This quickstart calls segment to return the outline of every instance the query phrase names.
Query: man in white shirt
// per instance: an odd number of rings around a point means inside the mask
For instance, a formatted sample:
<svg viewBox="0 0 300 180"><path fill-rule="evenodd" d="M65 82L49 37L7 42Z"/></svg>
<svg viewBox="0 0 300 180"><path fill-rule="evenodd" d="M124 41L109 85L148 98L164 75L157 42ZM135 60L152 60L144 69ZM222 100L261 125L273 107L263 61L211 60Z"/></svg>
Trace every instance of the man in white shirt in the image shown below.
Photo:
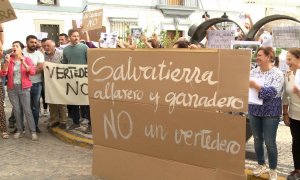
<svg viewBox="0 0 300 180"><path fill-rule="evenodd" d="M36 69L36 73L34 76L30 76L31 82L32 80L31 95L31 107L36 127L36 132L40 134L40 130L38 126L39 114L40 104L40 100L42 88L43 78L42 80L42 75L44 59L44 55L38 50L37 49L37 37L33 35L30 35L26 37L26 41L27 47L23 50L23 54L31 59Z"/></svg>

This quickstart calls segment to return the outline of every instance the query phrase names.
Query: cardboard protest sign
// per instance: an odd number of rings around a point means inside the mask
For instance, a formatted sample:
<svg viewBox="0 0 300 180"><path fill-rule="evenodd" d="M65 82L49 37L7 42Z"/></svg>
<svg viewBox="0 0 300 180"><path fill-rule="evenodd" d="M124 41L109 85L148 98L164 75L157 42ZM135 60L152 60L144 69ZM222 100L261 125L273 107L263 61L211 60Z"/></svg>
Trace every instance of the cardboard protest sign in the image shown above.
<svg viewBox="0 0 300 180"><path fill-rule="evenodd" d="M300 47L300 26L288 26L286 27L273 27L272 31L273 41L273 47L282 48L291 48Z"/></svg>
<svg viewBox="0 0 300 180"><path fill-rule="evenodd" d="M0 8L0 23L1 23L13 20L17 18L13 8L12 7L9 1L10 0L1 0L0 5L1 5Z"/></svg>
<svg viewBox="0 0 300 180"><path fill-rule="evenodd" d="M49 62L45 62L44 65L45 92L46 102L52 104L57 104L80 105L89 105L88 96L88 92L87 65L60 64L53 63Z"/></svg>
<svg viewBox="0 0 300 180"><path fill-rule="evenodd" d="M99 10L84 12L83 15L82 23L83 31L87 31L96 29L100 29L102 27L102 23L103 11L104 10L100 9Z"/></svg>
<svg viewBox="0 0 300 180"><path fill-rule="evenodd" d="M228 179L245 179L244 173L245 137L245 117L237 116L226 113L215 113L218 112L246 112L248 104L248 90L250 63L250 52L237 50L197 50L193 51L187 50L136 50L90 49L88 53L89 71L89 98L93 131L94 150L93 167L93 174L110 179L141 179L140 172L144 172L148 175L145 179L175 179L170 175L164 176L163 172L168 170L174 172L180 167L188 167L193 166L208 179L225 179L222 175L227 174ZM134 163L128 166L114 169L114 175L108 167L116 167L119 162L111 163L115 156L126 161L133 159ZM178 173L183 177L190 180L191 175L186 171ZM140 166L143 162L147 167ZM157 167L163 168L159 171ZM167 163L169 167L164 167ZM128 172L125 177L124 172Z"/></svg>
<svg viewBox="0 0 300 180"><path fill-rule="evenodd" d="M232 41L235 39L235 31L233 30L208 30L208 47L210 48L214 48L225 49L225 48L229 49Z"/></svg>
<svg viewBox="0 0 300 180"><path fill-rule="evenodd" d="M106 31L106 27L104 26L103 25L101 29L97 29L88 31L89 36L90 40L90 41L99 42L100 36L101 38L101 33L105 33Z"/></svg>
<svg viewBox="0 0 300 180"><path fill-rule="evenodd" d="M104 26L102 26L102 28L90 30L86 32L88 32L90 41L93 41L98 42L100 38L101 34L101 33L105 33L106 31L106 27ZM82 21L78 20L72 20L72 28L74 29L78 29L80 33L80 39L86 40L86 37L83 32L82 27Z"/></svg>

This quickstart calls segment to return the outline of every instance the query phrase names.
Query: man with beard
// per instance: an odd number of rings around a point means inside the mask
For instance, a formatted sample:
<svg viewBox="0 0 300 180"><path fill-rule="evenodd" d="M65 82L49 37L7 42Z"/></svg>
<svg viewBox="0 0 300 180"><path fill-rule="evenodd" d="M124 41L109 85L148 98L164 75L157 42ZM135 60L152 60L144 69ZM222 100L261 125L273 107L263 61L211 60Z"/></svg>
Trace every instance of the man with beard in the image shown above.
<svg viewBox="0 0 300 180"><path fill-rule="evenodd" d="M70 29L68 33L70 40L70 45L64 48L63 51L63 64L87 64L87 52L88 46L84 44L80 43L79 31L74 29ZM89 125L86 131L86 132L90 132L91 130L91 126L90 115L89 106L87 105L70 105L72 118L73 120L73 124L67 129L70 130L75 129L80 127L80 114L79 107L84 117L81 117L86 119L89 121L88 125Z"/></svg>
<svg viewBox="0 0 300 180"><path fill-rule="evenodd" d="M63 33L59 34L59 44L60 46L57 48L62 51L65 47L69 45L69 38L67 34Z"/></svg>
<svg viewBox="0 0 300 180"><path fill-rule="evenodd" d="M30 35L26 37L26 41L27 47L23 50L23 54L31 59L36 69L36 74L30 77L32 83L31 92L31 107L36 127L36 132L39 133L41 132L38 126L39 114L40 104L40 100L42 88L42 74L41 74L43 70L44 56L37 48L37 37L33 35Z"/></svg>

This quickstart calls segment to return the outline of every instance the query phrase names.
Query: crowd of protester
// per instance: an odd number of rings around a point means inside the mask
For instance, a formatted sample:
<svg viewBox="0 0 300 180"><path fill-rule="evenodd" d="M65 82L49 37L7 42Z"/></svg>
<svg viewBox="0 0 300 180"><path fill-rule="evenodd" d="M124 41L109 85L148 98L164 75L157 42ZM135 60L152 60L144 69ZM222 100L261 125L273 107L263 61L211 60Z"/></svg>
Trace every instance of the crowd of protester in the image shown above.
<svg viewBox="0 0 300 180"><path fill-rule="evenodd" d="M259 176L269 171L269 177L273 180L277 179L277 171L276 173L278 155L276 141L277 131L281 116L286 125L290 127L292 138L292 152L295 168L287 178L289 180L300 178L300 90L295 85L295 73L300 67L300 49L296 48L288 49L286 60L289 71L285 72L280 71L275 65L275 52L270 43L271 34L263 29L260 29L260 35L255 38L263 45L257 50L257 67L251 70L250 75L249 88L253 88L257 91L259 99L263 101L262 105L256 104L249 104L248 116L253 134L255 151L257 158L258 165L253 171L254 175ZM40 41L33 35L28 35L26 39L26 47L19 41L12 42L12 49L5 54L2 46L4 39L4 27L0 23L0 57L2 60L1 74L4 78L0 86L0 94L3 94L0 99L0 125L1 137L5 139L9 138L6 122L6 116L4 111L5 83L7 78L7 90L8 96L13 108L13 111L9 120L9 128L15 128L13 137L16 139L22 137L25 131L24 120L24 114L33 140L38 140L37 133L41 133L39 128L40 106L40 98L44 95L43 70L43 64L45 60L53 63L76 64L87 64L87 52L88 48L97 48L89 39L89 34L85 32L85 40L81 42L80 35L81 32L76 29L69 30L68 34L63 33L59 35L59 43L58 47L52 39L45 38ZM89 106L54 104L48 104L43 100L44 115L48 114L48 106L50 113L48 127L52 128L57 126L64 130L72 130L80 127L80 121L86 120L88 125L86 133L92 132ZM149 38L142 34L139 40L143 43L145 48L165 48L155 33ZM173 44L173 48L204 48L205 44L192 44L186 39L181 37ZM123 41L117 40L117 48L125 48L134 49L138 47L134 38L129 34L126 40ZM250 23L245 23L245 27L249 30L253 25L251 17L247 14ZM266 165L264 149L264 143L266 146L269 167ZM71 126L67 127L67 121L68 117L72 118L73 122ZM260 84L254 80L256 78L263 79L263 84ZM241 39L243 35L239 34L237 39Z"/></svg>

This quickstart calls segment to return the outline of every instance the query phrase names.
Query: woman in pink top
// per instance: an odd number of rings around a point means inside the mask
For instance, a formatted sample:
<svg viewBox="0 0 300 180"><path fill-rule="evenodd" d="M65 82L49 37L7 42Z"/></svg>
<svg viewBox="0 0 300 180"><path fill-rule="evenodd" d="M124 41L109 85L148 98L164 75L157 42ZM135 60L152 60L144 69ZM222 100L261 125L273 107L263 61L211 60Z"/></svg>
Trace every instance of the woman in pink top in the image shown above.
<svg viewBox="0 0 300 180"><path fill-rule="evenodd" d="M23 115L25 114L26 119L30 130L32 135L32 140L38 140L36 133L36 129L32 113L30 106L31 101L30 96L30 89L32 85L29 76L35 74L35 69L33 63L30 58L23 56L22 51L24 45L19 41L15 41L12 45L13 54L9 54L5 56L5 62L3 66L2 75L5 76L7 75L8 80L7 85L8 91L8 95L11 103L13 107L14 114L16 119L17 132L13 136L17 139L23 136Z"/></svg>

